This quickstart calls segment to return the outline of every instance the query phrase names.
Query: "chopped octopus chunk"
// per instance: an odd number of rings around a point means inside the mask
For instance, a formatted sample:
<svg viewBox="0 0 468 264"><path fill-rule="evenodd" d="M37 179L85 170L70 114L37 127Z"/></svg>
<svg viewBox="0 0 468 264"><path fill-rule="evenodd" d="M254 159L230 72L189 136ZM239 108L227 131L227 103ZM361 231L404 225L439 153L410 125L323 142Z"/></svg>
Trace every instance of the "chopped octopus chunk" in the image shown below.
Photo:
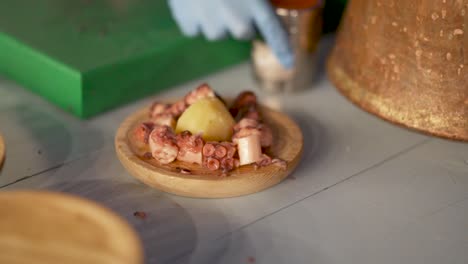
<svg viewBox="0 0 468 264"><path fill-rule="evenodd" d="M162 164L167 164L173 162L176 158L178 154L178 147L175 139L175 135L171 128L167 126L156 126L151 133L149 137L149 143L152 156L159 162Z"/></svg>
<svg viewBox="0 0 468 264"><path fill-rule="evenodd" d="M193 135L188 131L184 131L176 136L176 141L179 148L179 152L177 158L178 160L190 163L196 163L202 165L203 159L202 151L204 146L204 143L200 135Z"/></svg>
<svg viewBox="0 0 468 264"><path fill-rule="evenodd" d="M190 106L191 105L200 99L211 97L215 97L216 96L214 91L211 89L209 85L205 83L201 85L194 90L187 94L184 99L186 104Z"/></svg>

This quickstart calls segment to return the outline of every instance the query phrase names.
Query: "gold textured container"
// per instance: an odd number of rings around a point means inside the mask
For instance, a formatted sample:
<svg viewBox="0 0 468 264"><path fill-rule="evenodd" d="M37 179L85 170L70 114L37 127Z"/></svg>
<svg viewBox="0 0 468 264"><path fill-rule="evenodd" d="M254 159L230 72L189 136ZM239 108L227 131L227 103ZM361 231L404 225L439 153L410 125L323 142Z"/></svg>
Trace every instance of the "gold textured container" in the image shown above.
<svg viewBox="0 0 468 264"><path fill-rule="evenodd" d="M436 136L457 140L468 141L468 0L416 0L412 1L402 0L350 0L343 18L334 48L327 64L328 76L341 93L361 108L386 120Z"/></svg>

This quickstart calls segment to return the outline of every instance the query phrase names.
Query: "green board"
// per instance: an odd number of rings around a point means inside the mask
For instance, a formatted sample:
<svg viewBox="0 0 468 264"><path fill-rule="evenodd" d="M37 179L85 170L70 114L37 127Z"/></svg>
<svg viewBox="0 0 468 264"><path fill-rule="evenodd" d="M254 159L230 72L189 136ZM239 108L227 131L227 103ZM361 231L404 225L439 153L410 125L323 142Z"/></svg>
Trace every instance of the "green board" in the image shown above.
<svg viewBox="0 0 468 264"><path fill-rule="evenodd" d="M182 36L169 11L166 0L41 0L37 1L23 0L1 0L0 5L0 73L16 81L60 107L80 117L87 118L112 108L172 86L244 60L249 57L250 43L231 40L217 42L208 42L201 38L190 39Z"/></svg>

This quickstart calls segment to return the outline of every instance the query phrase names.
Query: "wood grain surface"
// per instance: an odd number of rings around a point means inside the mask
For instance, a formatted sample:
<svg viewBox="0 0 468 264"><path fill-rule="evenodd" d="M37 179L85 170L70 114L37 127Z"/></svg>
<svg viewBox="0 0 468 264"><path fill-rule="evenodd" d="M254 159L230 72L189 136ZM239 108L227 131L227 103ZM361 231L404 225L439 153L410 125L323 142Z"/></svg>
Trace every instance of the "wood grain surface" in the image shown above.
<svg viewBox="0 0 468 264"><path fill-rule="evenodd" d="M126 169L136 178L148 185L166 192L188 197L209 198L219 198L241 196L261 191L277 184L287 177L294 169L300 161L303 147L303 135L297 124L286 115L262 106L261 111L265 121L273 130L274 143L268 153L272 156L285 160L288 167L284 170L275 165L263 167L256 169L251 165L243 166L231 172L225 177L195 164L189 164L177 161L167 165L158 164L154 159L144 159L143 154L149 150L134 143L131 131L139 124L147 119L147 109L140 110L126 119L121 125L117 132L115 139L115 146L118 157ZM190 175L179 173L180 167L191 171Z"/></svg>
<svg viewBox="0 0 468 264"><path fill-rule="evenodd" d="M52 264L57 263L135 264L143 263L143 257L141 244L135 233L126 222L112 212L92 202L73 196L53 192L25 191L7 191L0 193L0 210L3 214L0 218L0 263L43 263Z"/></svg>

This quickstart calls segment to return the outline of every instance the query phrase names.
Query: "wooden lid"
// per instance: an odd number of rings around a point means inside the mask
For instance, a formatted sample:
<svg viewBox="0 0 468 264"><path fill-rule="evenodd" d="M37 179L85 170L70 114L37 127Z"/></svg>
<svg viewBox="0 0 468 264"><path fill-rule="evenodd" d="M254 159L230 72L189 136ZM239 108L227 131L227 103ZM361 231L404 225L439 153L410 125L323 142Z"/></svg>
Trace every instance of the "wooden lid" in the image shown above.
<svg viewBox="0 0 468 264"><path fill-rule="evenodd" d="M110 211L92 202L76 197L59 193L32 191L8 191L0 193L0 256L0 263L45 263L49 264L58 263L88 263L111 264L143 263L143 253L140 242L135 233L127 223Z"/></svg>

